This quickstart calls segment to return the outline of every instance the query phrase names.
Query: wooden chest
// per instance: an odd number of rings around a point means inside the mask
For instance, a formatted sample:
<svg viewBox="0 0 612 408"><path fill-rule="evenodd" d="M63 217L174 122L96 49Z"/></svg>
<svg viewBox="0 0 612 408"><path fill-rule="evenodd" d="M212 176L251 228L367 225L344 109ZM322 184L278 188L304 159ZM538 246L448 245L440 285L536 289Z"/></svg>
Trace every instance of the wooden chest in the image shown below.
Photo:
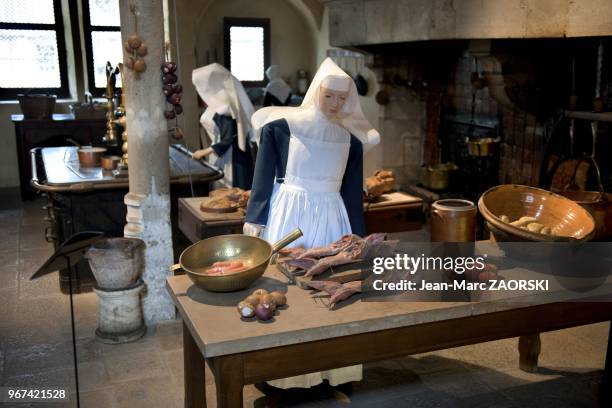
<svg viewBox="0 0 612 408"><path fill-rule="evenodd" d="M364 211L366 230L367 234L378 232L387 232L387 233L408 231L421 229L423 222L423 202L421 198L402 192L392 192L379 196L372 202L368 202L364 203Z"/></svg>
<svg viewBox="0 0 612 408"><path fill-rule="evenodd" d="M187 237L192 242L196 242L203 239L214 236L228 234L235 234L242 233L242 229L244 222L244 211L240 210L232 213L214 213L204 212L200 210L200 205L203 200L207 200L209 197L195 197L191 198L180 198L178 208L179 228Z"/></svg>

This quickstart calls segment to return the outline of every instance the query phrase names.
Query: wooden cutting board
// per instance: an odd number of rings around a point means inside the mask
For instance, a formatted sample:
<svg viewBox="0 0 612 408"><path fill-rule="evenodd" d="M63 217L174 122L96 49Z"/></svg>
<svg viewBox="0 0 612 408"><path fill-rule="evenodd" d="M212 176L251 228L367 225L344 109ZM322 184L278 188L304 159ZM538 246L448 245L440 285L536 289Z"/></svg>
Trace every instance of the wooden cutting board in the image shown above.
<svg viewBox="0 0 612 408"><path fill-rule="evenodd" d="M241 208L236 211L227 213L221 213L205 212L200 209L201 204L206 202L211 199L208 197L194 197L192 198L183 198L186 205L199 219L207 223L232 222L236 222L243 221L245 217L245 213Z"/></svg>
<svg viewBox="0 0 612 408"><path fill-rule="evenodd" d="M366 210L370 209L372 210L392 206L399 206L409 204L415 204L417 205L422 204L422 198L415 196L409 194L404 192L389 192L391 193L386 193L374 199L373 201L364 203L364 209Z"/></svg>

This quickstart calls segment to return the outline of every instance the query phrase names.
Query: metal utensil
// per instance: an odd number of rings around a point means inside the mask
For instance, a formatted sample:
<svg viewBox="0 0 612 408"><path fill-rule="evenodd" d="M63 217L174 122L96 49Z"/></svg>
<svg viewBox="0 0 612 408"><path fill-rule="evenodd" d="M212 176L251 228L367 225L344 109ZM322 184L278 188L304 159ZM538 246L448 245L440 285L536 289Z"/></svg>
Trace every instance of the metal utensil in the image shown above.
<svg viewBox="0 0 612 408"><path fill-rule="evenodd" d="M179 259L179 264L172 266L172 271L183 269L197 286L210 291L219 292L237 291L246 288L262 276L269 264L271 257L280 250L303 235L301 229L297 228L273 245L260 238L239 234L215 236L198 242L185 249ZM241 272L225 275L209 275L205 272L217 261L239 260L250 266L248 269Z"/></svg>

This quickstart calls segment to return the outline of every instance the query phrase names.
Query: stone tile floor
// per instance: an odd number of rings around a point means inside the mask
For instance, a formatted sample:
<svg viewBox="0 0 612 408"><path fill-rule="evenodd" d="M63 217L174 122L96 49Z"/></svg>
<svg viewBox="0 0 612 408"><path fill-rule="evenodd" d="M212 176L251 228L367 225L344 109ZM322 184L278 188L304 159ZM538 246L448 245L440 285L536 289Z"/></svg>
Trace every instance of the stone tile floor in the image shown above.
<svg viewBox="0 0 612 408"><path fill-rule="evenodd" d="M351 406L362 407L529 407L596 406L596 396L604 364L609 324L604 323L543 334L539 371L532 374L518 370L517 339L509 339L412 356L365 366L363 381L354 385ZM68 297L60 292L56 273L30 282L29 277L53 250L43 239L44 224L41 200L22 204L13 196L0 196L0 386L66 387L73 391L74 377ZM97 299L93 293L75 294L76 325L81 406L89 408L181 407L183 403L182 338L180 321L173 321L150 328L146 336L137 342L114 346L99 343L95 337ZM334 407L339 405L327 389L320 387L308 392L292 393L285 396L281 405L308 407ZM245 406L265 407L270 400L252 385L245 388ZM212 378L208 376L208 406L215 406ZM64 404L32 404L33 407L51 406L76 407L74 394L71 402Z"/></svg>

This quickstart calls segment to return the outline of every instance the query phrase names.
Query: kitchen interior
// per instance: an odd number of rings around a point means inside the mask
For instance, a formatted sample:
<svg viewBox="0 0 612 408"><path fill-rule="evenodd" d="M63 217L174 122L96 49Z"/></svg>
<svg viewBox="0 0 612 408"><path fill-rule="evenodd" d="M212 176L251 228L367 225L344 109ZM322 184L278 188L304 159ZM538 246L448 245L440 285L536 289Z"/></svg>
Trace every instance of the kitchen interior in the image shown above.
<svg viewBox="0 0 612 408"><path fill-rule="evenodd" d="M381 136L380 143L363 155L363 174L365 181L364 219L367 234L387 233L387 239L405 242L456 241L458 231L434 230L436 200L470 200L475 214L471 240L546 241L541 235L501 222L503 203L519 194L540 201L551 191L559 195L540 211L560 218L576 239L608 242L612 233L611 137L612 109L612 3L602 0L423 1L419 0L152 0L47 0L51 15L27 22L12 0L1 6L0 41L8 56L21 30L55 30L57 41L51 46L60 86L53 97L37 95L44 86L12 82L17 73L6 74L1 86L0 119L0 232L0 302L0 374L3 386L67 388L72 398L59 406L108 407L195 406L202 399L211 406L236 406L237 400L220 392L224 371L213 364L200 367L201 379L187 369L188 346L214 355L232 347L210 334L185 336L186 327L197 331L197 316L187 324L187 315L199 298L205 312L233 315L225 323L211 318L219 332L246 323L253 339L239 339L246 347L262 347L253 338L279 346L294 341L282 314L291 316L295 285L283 290L274 319L236 316L235 305L246 296L202 295L186 276L169 270L176 262L185 268L191 246L209 238L244 232L245 211L211 209L204 204L218 193L232 199L221 168L210 160L193 160L189 155L212 144L199 119L206 107L192 83L192 70L217 62L231 69L227 19L264 21L263 64L280 66L282 79L291 87L290 105L299 106L320 64L329 57L355 81L363 114ZM346 389L325 383L311 387L277 392L262 384L245 383L239 399L246 406L369 406L373 403L404 406L533 406L598 406L610 366L609 318L593 317L592 324L559 324L558 330L483 337L485 342L468 341L434 348L423 347L403 357L363 361L363 378ZM114 250L145 265L143 273L119 288L125 296L118 301L92 271L125 267L102 250L97 267L95 249L73 260L62 250L79 252L69 245ZM169 67L181 89L179 101L169 102L161 95L163 67ZM255 111L262 107L266 79L242 82ZM98 235L132 238L129 248L102 247ZM536 342L535 367L523 365L523 349L527 340ZM345 307L330 310L336 320L359 304L354 299ZM113 319L107 311L114 306L127 311L128 320ZM526 214L530 202L521 201L514 219ZM199 382L206 391L200 397L188 383ZM90 166L86 162L97 147L103 147ZM123 48L138 32L138 46ZM313 300L295 295L295 304ZM47 261L58 250L57 262Z"/></svg>

